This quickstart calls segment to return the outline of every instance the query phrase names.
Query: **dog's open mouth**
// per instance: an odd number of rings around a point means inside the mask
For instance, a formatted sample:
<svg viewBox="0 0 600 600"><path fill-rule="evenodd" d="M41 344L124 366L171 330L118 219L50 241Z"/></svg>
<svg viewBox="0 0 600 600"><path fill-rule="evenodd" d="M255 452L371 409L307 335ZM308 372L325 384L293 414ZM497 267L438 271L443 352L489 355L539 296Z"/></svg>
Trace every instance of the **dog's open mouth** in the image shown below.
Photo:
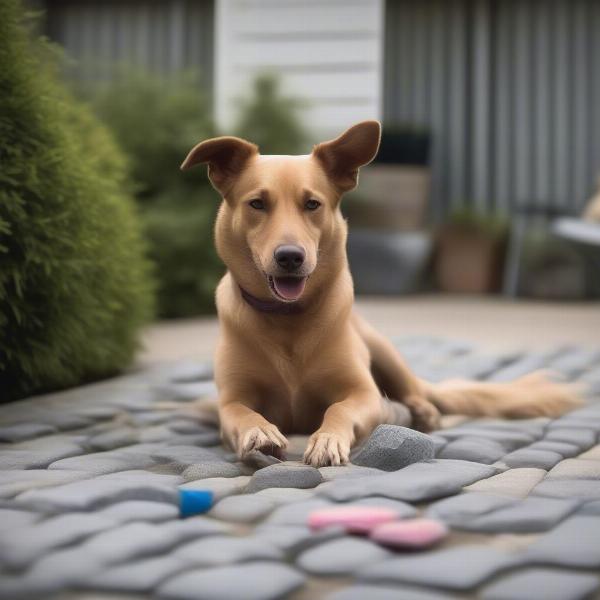
<svg viewBox="0 0 600 600"><path fill-rule="evenodd" d="M300 298L305 288L307 277L277 276L268 275L268 280L270 288L276 297L286 302L294 302Z"/></svg>

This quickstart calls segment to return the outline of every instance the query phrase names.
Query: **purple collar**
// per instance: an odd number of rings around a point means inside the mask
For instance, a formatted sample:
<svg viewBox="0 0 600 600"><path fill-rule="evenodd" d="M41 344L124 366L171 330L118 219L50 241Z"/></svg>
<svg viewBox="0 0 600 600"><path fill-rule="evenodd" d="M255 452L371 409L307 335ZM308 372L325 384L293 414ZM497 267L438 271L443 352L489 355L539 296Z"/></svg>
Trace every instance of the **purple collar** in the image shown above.
<svg viewBox="0 0 600 600"><path fill-rule="evenodd" d="M239 287L242 297L246 303L259 312L275 315L292 315L299 314L304 311L301 306L296 302L288 303L276 300L262 300L252 295L240 286Z"/></svg>

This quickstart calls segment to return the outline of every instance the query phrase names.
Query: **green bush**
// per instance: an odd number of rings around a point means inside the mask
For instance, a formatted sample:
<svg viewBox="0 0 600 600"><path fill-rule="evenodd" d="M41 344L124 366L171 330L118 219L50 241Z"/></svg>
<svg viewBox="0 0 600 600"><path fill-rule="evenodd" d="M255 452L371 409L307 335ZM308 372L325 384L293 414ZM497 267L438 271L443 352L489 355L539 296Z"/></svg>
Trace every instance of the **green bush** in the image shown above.
<svg viewBox="0 0 600 600"><path fill-rule="evenodd" d="M240 103L240 112L235 135L251 141L259 146L261 153L266 154L298 154L306 151L307 136L300 119L299 112L306 105L301 101L295 98L283 96L280 89L280 81L274 76L266 72L255 79L251 96Z"/></svg>
<svg viewBox="0 0 600 600"><path fill-rule="evenodd" d="M136 195L147 234L150 257L155 264L158 282L158 313L163 317L181 317L214 311L214 289L224 270L214 250L212 230L219 198L208 182L205 169L196 169L182 173L179 168L189 150L199 141L216 135L208 102L197 79L188 74L174 75L169 82L151 74L122 69L111 83L85 90L103 121L110 127L129 158L132 176L136 183Z"/></svg>
<svg viewBox="0 0 600 600"><path fill-rule="evenodd" d="M18 0L5 0L0 3L0 209L0 387L4 401L31 393L65 387L117 372L130 362L137 345L138 330L151 314L153 292L139 224L130 193L125 160L106 129L99 124L88 108L75 101L58 81L56 61L47 43L29 36Z"/></svg>

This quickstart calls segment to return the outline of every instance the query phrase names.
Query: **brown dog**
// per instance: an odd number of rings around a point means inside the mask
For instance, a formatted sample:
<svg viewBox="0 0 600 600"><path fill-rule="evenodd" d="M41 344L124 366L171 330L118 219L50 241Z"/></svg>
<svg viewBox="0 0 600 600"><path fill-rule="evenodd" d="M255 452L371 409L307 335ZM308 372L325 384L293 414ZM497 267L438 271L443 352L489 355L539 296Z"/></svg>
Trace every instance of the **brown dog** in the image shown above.
<svg viewBox="0 0 600 600"><path fill-rule="evenodd" d="M222 137L204 141L191 150L181 169L207 162L210 180L223 198L216 224L216 249L229 270L218 286L216 295L222 335L216 354L215 367L222 435L242 458L256 448L279 456L286 445L285 433L312 433L303 460L314 466L346 464L352 446L381 423L396 423L395 401L408 405L416 428L427 431L437 426L440 413L462 413L477 416L525 417L560 414L575 404L575 398L568 386L552 383L537 374L510 384L455 382L433 385L414 377L392 345L353 312L353 286L346 256L347 225L340 211L340 197L357 185L358 169L376 157L380 138L380 125L374 120L355 125L333 141L321 143L307 156L260 156L257 146L236 137Z"/></svg>

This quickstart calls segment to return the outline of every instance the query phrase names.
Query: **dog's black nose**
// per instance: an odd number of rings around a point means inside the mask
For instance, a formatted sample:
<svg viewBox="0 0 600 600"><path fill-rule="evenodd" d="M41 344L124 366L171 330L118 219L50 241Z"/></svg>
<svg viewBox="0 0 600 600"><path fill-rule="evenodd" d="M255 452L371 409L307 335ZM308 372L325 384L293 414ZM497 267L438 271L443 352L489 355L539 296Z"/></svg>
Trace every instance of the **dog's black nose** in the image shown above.
<svg viewBox="0 0 600 600"><path fill-rule="evenodd" d="M301 247L293 245L282 245L277 247L274 253L274 257L278 265L283 269L289 272L293 272L301 267L305 259L305 252Z"/></svg>

